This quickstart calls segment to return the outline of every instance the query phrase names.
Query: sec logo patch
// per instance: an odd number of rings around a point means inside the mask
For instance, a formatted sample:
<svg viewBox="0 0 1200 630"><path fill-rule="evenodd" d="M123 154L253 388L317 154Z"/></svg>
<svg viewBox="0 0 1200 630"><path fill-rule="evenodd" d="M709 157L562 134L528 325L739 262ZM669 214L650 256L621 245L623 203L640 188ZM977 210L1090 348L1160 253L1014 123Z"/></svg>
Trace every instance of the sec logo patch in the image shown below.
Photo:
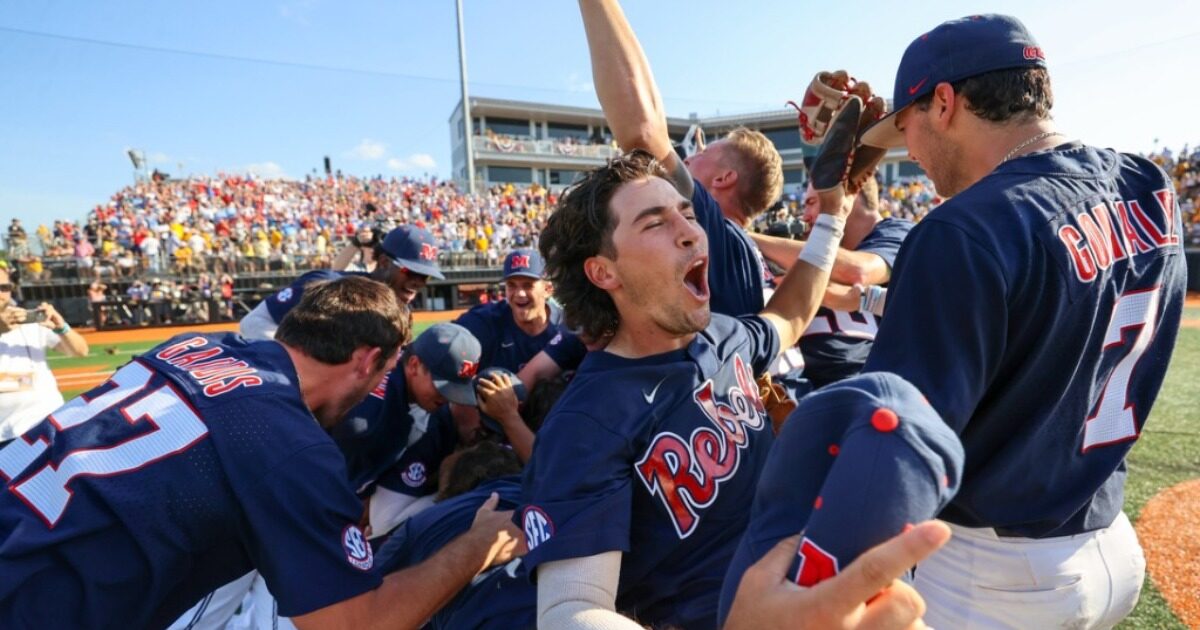
<svg viewBox="0 0 1200 630"><path fill-rule="evenodd" d="M534 506L530 506L525 509L523 520L523 526L528 549L531 550L550 539L554 533L554 526L548 515L542 510Z"/></svg>
<svg viewBox="0 0 1200 630"><path fill-rule="evenodd" d="M426 481L426 469L424 464L420 462L413 462L402 474L402 479L406 485L414 488L418 488L424 485Z"/></svg>
<svg viewBox="0 0 1200 630"><path fill-rule="evenodd" d="M286 303L292 298L293 294L293 289L290 287L288 287L279 292L277 296L277 301L281 303Z"/></svg>
<svg viewBox="0 0 1200 630"><path fill-rule="evenodd" d="M373 565L373 552L361 530L356 525L348 525L344 530L342 536L342 543L348 562L357 569L364 571L370 571Z"/></svg>

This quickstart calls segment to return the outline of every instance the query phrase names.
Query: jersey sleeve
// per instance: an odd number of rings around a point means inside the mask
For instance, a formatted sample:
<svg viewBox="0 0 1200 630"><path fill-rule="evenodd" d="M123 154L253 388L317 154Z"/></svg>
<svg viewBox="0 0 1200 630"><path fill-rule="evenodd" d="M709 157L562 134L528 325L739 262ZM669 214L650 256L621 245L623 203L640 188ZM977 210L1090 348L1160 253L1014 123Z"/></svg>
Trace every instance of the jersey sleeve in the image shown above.
<svg viewBox="0 0 1200 630"><path fill-rule="evenodd" d="M358 595L378 587L382 579L374 572L372 551L357 525L362 507L347 483L342 456L332 443L321 443L304 448L272 470L242 501L247 524L247 551L278 601L280 614L290 616L305 614Z"/></svg>
<svg viewBox="0 0 1200 630"><path fill-rule="evenodd" d="M343 274L330 270L314 270L301 275L295 282L267 299L267 309L276 324L280 323L284 317L301 299L306 285L316 281L333 280L340 278Z"/></svg>
<svg viewBox="0 0 1200 630"><path fill-rule="evenodd" d="M588 351L581 339L576 335L564 329L553 338L543 349L549 357L563 371L573 370L577 369Z"/></svg>
<svg viewBox="0 0 1200 630"><path fill-rule="evenodd" d="M780 339L779 332L774 324L758 315L748 315L736 318L747 335L746 357L750 362L754 374L758 376L765 372L780 353Z"/></svg>
<svg viewBox="0 0 1200 630"><path fill-rule="evenodd" d="M999 259L960 228L942 221L927 221L913 230L894 269L885 314L863 372L894 372L915 385L956 432L961 433L994 376L1004 348L1008 321L1007 284Z"/></svg>
<svg viewBox="0 0 1200 630"><path fill-rule="evenodd" d="M893 219L884 219L876 227L857 247L855 251L871 253L881 257L889 268L893 268L900 248L914 224L908 221Z"/></svg>
<svg viewBox="0 0 1200 630"><path fill-rule="evenodd" d="M429 418L432 424L420 438L407 448L396 463L380 476L378 483L382 487L392 491L414 497L419 497L434 494L438 486L438 471L443 460L452 453L457 445L456 432L453 418L445 406Z"/></svg>
<svg viewBox="0 0 1200 630"><path fill-rule="evenodd" d="M611 431L589 416L565 410L551 416L539 432L532 457L524 472L523 495L527 502L516 515L517 524L524 532L529 552L522 562L531 575L537 566L545 562L589 556L608 551L629 551L633 488L632 470L634 457L632 446L626 438Z"/></svg>
<svg viewBox="0 0 1200 630"><path fill-rule="evenodd" d="M479 341L481 348L481 366L487 366L491 364L491 358L494 354L495 337L496 337L495 324L489 312L485 311L485 306L472 308L455 319L454 323L464 327Z"/></svg>

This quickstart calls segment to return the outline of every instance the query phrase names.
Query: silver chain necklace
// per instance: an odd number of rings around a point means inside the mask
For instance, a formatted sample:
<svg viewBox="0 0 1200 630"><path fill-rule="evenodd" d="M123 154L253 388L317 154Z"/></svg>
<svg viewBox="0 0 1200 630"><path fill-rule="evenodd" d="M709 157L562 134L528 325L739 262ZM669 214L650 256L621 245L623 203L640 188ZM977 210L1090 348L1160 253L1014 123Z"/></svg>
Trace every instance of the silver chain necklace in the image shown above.
<svg viewBox="0 0 1200 630"><path fill-rule="evenodd" d="M1052 136L1059 135L1064 135L1056 131L1047 131L1036 135L1019 144L1009 151L1003 158L999 164L1002 164L1008 161L1013 157L1021 150L1039 141Z"/></svg>

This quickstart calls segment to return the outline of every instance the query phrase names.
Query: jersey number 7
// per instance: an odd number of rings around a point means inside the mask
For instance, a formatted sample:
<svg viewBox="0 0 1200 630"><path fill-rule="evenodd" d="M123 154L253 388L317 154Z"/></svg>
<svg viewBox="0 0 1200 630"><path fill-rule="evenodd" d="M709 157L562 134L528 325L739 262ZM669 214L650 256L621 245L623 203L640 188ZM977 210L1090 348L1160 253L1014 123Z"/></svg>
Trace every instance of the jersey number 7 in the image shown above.
<svg viewBox="0 0 1200 630"><path fill-rule="evenodd" d="M141 395L153 377L153 372L135 360L116 372L110 380L90 393L109 388L104 392L89 399L86 394L70 401L47 418L59 432L64 432L83 424L103 413L119 413L130 426L144 421L154 429L114 444L93 444L68 452L56 466L51 461L22 480L12 484L10 489L52 528L59 521L72 497L71 480L80 476L110 476L134 471L154 462L185 450L207 435L208 429L189 404L183 401L171 385L166 384ZM32 443L19 438L0 452L0 473L13 481L48 448L46 441L40 438Z"/></svg>
<svg viewBox="0 0 1200 630"><path fill-rule="evenodd" d="M1161 293L1160 286L1149 289L1129 292L1121 295L1116 302L1105 333L1103 351L1122 347L1124 355L1115 367L1102 388L1099 402L1094 407L1095 411L1085 422L1082 451L1086 452L1092 448L1136 439L1139 432L1134 406L1128 399L1130 388L1133 382L1133 371L1156 333L1156 320ZM1123 333L1128 328L1140 328L1131 345L1126 343Z"/></svg>

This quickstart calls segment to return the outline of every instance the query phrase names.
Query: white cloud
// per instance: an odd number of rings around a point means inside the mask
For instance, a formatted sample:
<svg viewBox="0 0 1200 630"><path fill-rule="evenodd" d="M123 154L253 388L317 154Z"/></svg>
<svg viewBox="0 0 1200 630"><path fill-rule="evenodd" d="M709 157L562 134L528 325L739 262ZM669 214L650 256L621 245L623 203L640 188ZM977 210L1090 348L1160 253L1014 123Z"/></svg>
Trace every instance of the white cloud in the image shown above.
<svg viewBox="0 0 1200 630"><path fill-rule="evenodd" d="M387 167L392 170L399 171L430 171L436 169L437 165L436 161L431 155L423 153L418 153L409 155L406 159L392 158L387 161Z"/></svg>
<svg viewBox="0 0 1200 630"><path fill-rule="evenodd" d="M279 164L271 161L250 164L246 166L245 170L250 173L265 179L277 179L286 177L284 170Z"/></svg>
<svg viewBox="0 0 1200 630"><path fill-rule="evenodd" d="M347 157L362 160L375 160L382 159L387 153L387 146L382 142L369 139L363 139L357 146L343 154Z"/></svg>
<svg viewBox="0 0 1200 630"><path fill-rule="evenodd" d="M566 89L571 92L594 93L594 85L592 81L582 78L578 72L572 72L567 76Z"/></svg>

